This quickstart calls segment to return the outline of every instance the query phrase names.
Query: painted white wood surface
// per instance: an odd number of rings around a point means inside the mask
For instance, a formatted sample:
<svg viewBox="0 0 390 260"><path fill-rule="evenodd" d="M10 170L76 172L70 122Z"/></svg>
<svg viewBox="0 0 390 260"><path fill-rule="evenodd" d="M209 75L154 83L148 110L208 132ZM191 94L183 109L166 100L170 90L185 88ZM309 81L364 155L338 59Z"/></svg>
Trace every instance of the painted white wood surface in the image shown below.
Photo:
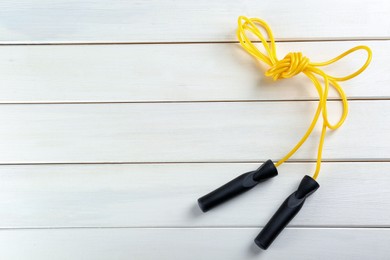
<svg viewBox="0 0 390 260"><path fill-rule="evenodd" d="M317 98L317 93L310 80L301 75L289 80L274 81L264 76L266 66L260 66L237 44L138 44L136 45L80 45L60 46L56 45L20 46L0 46L0 102L87 102L180 101L255 100L292 100ZM313 61L327 60L356 45L369 45L373 51L373 62L360 77L341 83L349 98L390 98L390 62L390 41L350 41L336 42L291 42L277 43L279 58L291 51L301 51ZM325 69L332 75L340 75L350 73L362 65L365 58L365 52L359 52ZM332 91L330 97L338 97ZM317 49L327 50L321 53Z"/></svg>
<svg viewBox="0 0 390 260"><path fill-rule="evenodd" d="M387 260L390 253L390 233L389 229L313 229L307 228L301 229L289 228L285 230L274 244L272 250L262 251L253 246L253 240L260 230L253 228L228 229L185 229L58 229L24 230L0 230L0 258L12 260L23 259L50 259L95 259L141 259L150 260L159 259L163 260L178 259L196 260L201 259L224 259L228 260L245 259L324 259L364 259Z"/></svg>
<svg viewBox="0 0 390 260"><path fill-rule="evenodd" d="M315 110L317 102L310 101L300 102L247 102L189 103L73 104L0 105L0 116L2 120L0 145L1 163L33 163L132 162L194 162L237 161L246 162L281 158L293 147L307 129ZM389 117L390 101L351 101L349 118L344 126L335 133L330 133L327 137L323 155L324 160L389 160L390 144L389 140L390 122L384 119ZM304 146L296 154L293 159L312 160L316 158L319 130L317 128ZM332 101L329 105L329 115L337 114L341 109L338 101Z"/></svg>
<svg viewBox="0 0 390 260"><path fill-rule="evenodd" d="M232 41L235 37L236 20L239 15L260 17L269 22L276 34L276 38L284 40L307 39L336 39L390 38L390 21L388 17L390 10L389 0L361 0L295 1L273 0L253 1L249 0L243 1L224 0L214 1L203 0L193 1L158 0L144 1L127 1L113 0L109 1L89 0L80 1L76 0L3 0L0 5L1 12L0 41L4 43L27 42L147 42L198 41Z"/></svg>
<svg viewBox="0 0 390 260"><path fill-rule="evenodd" d="M278 0L252 1L177 1L17 0L0 2L0 147L0 259L197 259L389 259L390 193L388 188L390 163L389 76L390 2L386 0L338 1L286 1ZM325 161L320 178L321 188L306 202L306 206L268 250L261 252L253 245L253 239L285 197L293 191L303 174L312 174L318 138L318 129L291 162L280 167L280 176L255 188L250 192L206 214L201 214L196 205L197 198L241 173L257 167L260 160L280 158L292 147L306 129L314 112L316 96L309 81L300 76L287 81L273 82L263 76L264 68L257 65L234 41L237 15L261 17L270 23L278 42L279 57L290 51L301 51L314 61L326 60L355 45L366 44L373 49L373 62L362 76L342 84L351 100L350 117L340 130L327 136L324 154ZM331 73L337 74L355 70L364 57L358 54L330 68ZM331 113L339 111L339 103L331 102Z"/></svg>
<svg viewBox="0 0 390 260"><path fill-rule="evenodd" d="M111 165L28 165L0 166L0 228L104 227L262 227L288 195L294 192L304 174L311 175L314 170L314 163L289 163L279 168L279 176L258 186L249 192L204 214L199 209L196 200L201 196L220 186L240 174L257 168L259 164L226 163L210 164L157 164ZM390 163L362 163L324 163L319 180L321 187L315 194L306 201L305 206L296 218L291 223L289 227L390 227L390 191L388 187L390 180Z"/></svg>

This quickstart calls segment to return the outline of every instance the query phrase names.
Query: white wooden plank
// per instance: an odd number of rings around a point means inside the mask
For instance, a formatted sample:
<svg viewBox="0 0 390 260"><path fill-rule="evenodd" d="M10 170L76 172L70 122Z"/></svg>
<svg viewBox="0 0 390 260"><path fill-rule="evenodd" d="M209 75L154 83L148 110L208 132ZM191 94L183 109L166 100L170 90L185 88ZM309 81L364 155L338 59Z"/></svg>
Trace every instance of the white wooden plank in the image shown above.
<svg viewBox="0 0 390 260"><path fill-rule="evenodd" d="M390 252L388 245L390 241L390 229L286 229L268 250L262 251L253 245L253 240L259 230L255 229L61 229L57 230L0 230L0 255L2 259L33 259L50 260L54 258L59 260L64 259L138 259L142 260L153 259L186 259L190 260L207 259L243 259L290 259L366 259L381 260L388 259Z"/></svg>
<svg viewBox="0 0 390 260"><path fill-rule="evenodd" d="M197 199L240 174L257 168L260 164L174 164L118 165L52 165L0 166L0 228L75 227L225 227L260 227L264 225L287 196L294 191L305 174L311 175L314 170L314 164L302 163L290 163L280 167L278 176L272 180L259 185L247 193L204 214L198 208ZM291 223L292 227L302 226L323 227L337 226L358 227L390 227L390 192L387 188L390 178L390 163L324 163L319 182L321 187L313 196L308 199L300 213Z"/></svg>
<svg viewBox="0 0 390 260"><path fill-rule="evenodd" d="M250 1L211 1L204 0L179 2L172 0L162 2L157 0L141 1L58 0L26 0L20 1L6 0L1 2L1 7L0 41L4 43L17 42L158 42L185 41L231 41L236 39L235 34L237 16L242 15L260 17L268 21L274 30L277 39L287 40L296 39L327 39L390 38L389 1L385 0L339 1L335 0L323 1L301 1L297 2L278 0Z"/></svg>
<svg viewBox="0 0 390 260"><path fill-rule="evenodd" d="M175 162L254 161L280 158L292 148L306 130L316 107L316 102L234 102L222 103L211 103L101 104L0 105L0 116L2 123L0 130L0 163L109 162ZM335 133L327 136L323 157L326 160L386 160L390 158L390 144L389 139L390 123L386 119L390 110L390 101L352 101L350 105L350 115L345 125ZM319 132L318 128L293 159L315 159ZM339 102L334 101L329 104L329 115L340 112Z"/></svg>
<svg viewBox="0 0 390 260"><path fill-rule="evenodd" d="M259 67L249 55L237 44L168 44L156 45L91 45L51 46L0 46L0 93L0 102L68 102L175 101L254 100L284 100L317 98L317 93L310 80L302 76L276 82L264 76L265 67ZM278 51L280 58L290 51L301 51L314 61L327 60L354 46L363 44L368 45L373 49L374 57L370 66L361 76L341 84L350 98L390 98L390 86L389 64L390 54L389 41L347 42L320 42L278 43ZM361 66L366 57L364 52L352 55L345 60L328 68L330 75L340 75L349 73ZM330 93L330 97L338 97L334 93Z"/></svg>

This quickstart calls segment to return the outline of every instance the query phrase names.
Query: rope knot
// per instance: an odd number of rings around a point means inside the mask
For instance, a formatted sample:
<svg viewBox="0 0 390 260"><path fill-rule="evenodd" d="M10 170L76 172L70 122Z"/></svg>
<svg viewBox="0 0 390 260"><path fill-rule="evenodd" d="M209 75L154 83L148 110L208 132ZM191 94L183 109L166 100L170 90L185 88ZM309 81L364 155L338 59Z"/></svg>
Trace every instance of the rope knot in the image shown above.
<svg viewBox="0 0 390 260"><path fill-rule="evenodd" d="M275 62L271 68L264 75L269 76L276 80L283 78L290 78L302 72L306 69L310 62L310 61L307 57L303 56L301 52L290 52L281 60Z"/></svg>

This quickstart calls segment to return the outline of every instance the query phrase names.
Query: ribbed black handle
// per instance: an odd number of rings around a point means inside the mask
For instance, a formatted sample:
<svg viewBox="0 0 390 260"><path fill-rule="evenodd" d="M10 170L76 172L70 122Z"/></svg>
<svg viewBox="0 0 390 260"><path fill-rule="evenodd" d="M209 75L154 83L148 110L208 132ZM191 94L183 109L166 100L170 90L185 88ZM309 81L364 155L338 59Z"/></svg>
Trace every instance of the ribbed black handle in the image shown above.
<svg viewBox="0 0 390 260"><path fill-rule="evenodd" d="M198 199L199 206L203 212L205 212L230 199L244 192L249 190L255 186L259 183L271 178L278 174L277 170L274 164L271 160L268 160L257 169L257 170L245 173L232 180L219 188L202 197Z"/></svg>
<svg viewBox="0 0 390 260"><path fill-rule="evenodd" d="M269 221L257 237L256 236L255 242L259 247L263 249L267 249L281 232L296 215L302 207L305 201L305 199L318 189L320 187L318 183L311 177L306 175L302 180L297 190L288 197Z"/></svg>

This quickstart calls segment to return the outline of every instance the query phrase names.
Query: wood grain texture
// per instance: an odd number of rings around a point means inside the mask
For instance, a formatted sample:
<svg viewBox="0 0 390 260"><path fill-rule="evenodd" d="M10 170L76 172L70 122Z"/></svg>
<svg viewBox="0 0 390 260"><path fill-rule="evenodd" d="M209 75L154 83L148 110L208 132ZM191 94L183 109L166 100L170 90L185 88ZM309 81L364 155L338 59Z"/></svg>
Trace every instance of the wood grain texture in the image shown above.
<svg viewBox="0 0 390 260"><path fill-rule="evenodd" d="M261 251L253 246L253 239L260 230L252 229L100 229L19 230L0 230L0 254L2 258L11 260L28 258L33 259L50 260L54 258L59 260L66 259L133 259L152 260L186 259L190 260L207 259L224 259L228 260L245 259L314 259L364 259L383 260L388 259L390 252L388 245L390 241L389 229L287 229L267 251Z"/></svg>
<svg viewBox="0 0 390 260"><path fill-rule="evenodd" d="M31 102L112 102L189 101L252 100L293 100L317 98L317 93L310 80L301 75L288 80L274 81L264 76L266 66L260 66L237 44L171 44L142 45L83 45L61 46L56 45L20 46L0 46L0 53L0 102L6 103ZM372 63L364 73L356 78L341 84L350 98L390 98L390 77L389 72L390 46L388 41L375 41L349 42L321 42L277 43L279 58L291 51L301 51L314 61L327 60L356 45L367 45L372 48L374 55ZM332 75L341 75L350 73L358 68L366 58L364 52L359 52L325 69ZM335 93L330 92L330 98L338 97ZM321 53L317 49L327 50Z"/></svg>
<svg viewBox="0 0 390 260"><path fill-rule="evenodd" d="M289 163L280 167L278 176L267 182L260 184L252 190L205 214L201 213L196 202L198 198L220 186L240 174L257 168L259 164L224 164L162 164L128 165L50 165L0 166L0 228L106 227L260 227L264 225L287 196L294 191L305 174L310 175L314 172L314 163ZM390 163L324 163L319 180L321 187L315 194L306 201L305 206L296 218L291 222L290 227L390 227L390 192L387 188L390 178Z"/></svg>
<svg viewBox="0 0 390 260"><path fill-rule="evenodd" d="M112 0L108 5L106 1L90 0L79 1L59 0L54 1L42 0L30 0L16 1L6 0L1 2L1 9L0 42L5 43L25 42L30 43L55 42L158 42L231 41L236 39L235 34L237 16L242 15L260 17L269 22L275 32L277 39L284 40L307 39L343 39L390 38L389 0L340 1L334 0L325 1L303 1L295 2L279 0L249 1L211 1L204 0L179 2L172 0L162 2L158 0L144 1L128 1Z"/></svg>
<svg viewBox="0 0 390 260"><path fill-rule="evenodd" d="M287 1L277 0L251 1L185 1L17 0L3 0L0 7L0 259L134 259L138 260L157 259L390 259L390 193L388 188L390 164L390 102L389 77L390 2L385 0L339 1ZM373 62L361 77L342 83L350 99L350 116L339 131L327 135L319 190L309 199L300 213L267 251L261 251L253 245L253 239L285 198L295 189L303 175L313 173L319 128L290 162L280 166L278 177L205 214L200 212L195 200L241 173L257 168L261 160L281 158L297 142L308 126L316 106L316 95L310 82L301 75L287 81L272 82L264 76L264 66L256 64L236 43L235 31L239 14L263 18L271 25L277 39L279 58L291 51L301 51L313 61L326 60L356 45L365 44L373 48ZM364 53L359 53L327 69L331 75L337 76L357 69L364 58ZM340 105L334 100L329 105L329 115L340 113Z"/></svg>
<svg viewBox="0 0 390 260"><path fill-rule="evenodd" d="M306 130L314 113L317 102L222 102L220 103L186 103L128 104L4 105L0 105L0 117L2 121L0 145L1 163L26 163L139 162L222 162L237 161L246 162L281 158L293 147ZM387 119L390 108L390 101L351 101L349 118L344 126L335 133L330 133L327 137L323 156L325 160L388 160L390 156L389 137L390 125ZM316 158L319 130L317 129L292 159L311 160ZM340 113L339 102L334 101L329 103L329 115Z"/></svg>

